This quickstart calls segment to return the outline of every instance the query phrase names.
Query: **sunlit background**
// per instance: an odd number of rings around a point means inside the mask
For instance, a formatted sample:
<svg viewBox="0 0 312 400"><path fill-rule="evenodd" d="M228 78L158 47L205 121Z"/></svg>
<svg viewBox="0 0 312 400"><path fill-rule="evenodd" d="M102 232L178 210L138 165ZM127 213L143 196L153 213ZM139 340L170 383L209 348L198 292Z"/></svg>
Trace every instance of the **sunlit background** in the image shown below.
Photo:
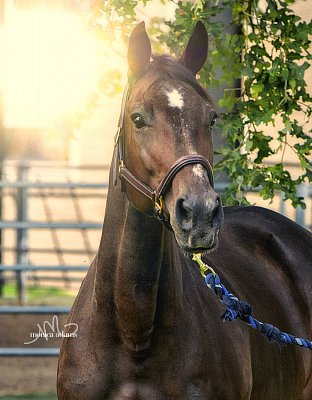
<svg viewBox="0 0 312 400"><path fill-rule="evenodd" d="M98 44L95 37L86 28L75 13L58 10L49 10L45 8L36 8L32 10L17 10L13 2L9 2L7 16L2 35L2 43L3 65L2 80L4 104L4 124L8 127L24 127L41 128L49 126L55 121L65 115L73 112L84 106L84 102L90 91L95 90L99 78L98 63Z"/></svg>
<svg viewBox="0 0 312 400"><path fill-rule="evenodd" d="M12 1L6 2L4 27L1 36L1 44L2 64L1 79L3 94L3 122L6 127L37 128L45 128L67 113L81 107L87 93L95 87L97 78L96 43L75 14L59 10L49 10L43 7L29 10L19 10Z"/></svg>

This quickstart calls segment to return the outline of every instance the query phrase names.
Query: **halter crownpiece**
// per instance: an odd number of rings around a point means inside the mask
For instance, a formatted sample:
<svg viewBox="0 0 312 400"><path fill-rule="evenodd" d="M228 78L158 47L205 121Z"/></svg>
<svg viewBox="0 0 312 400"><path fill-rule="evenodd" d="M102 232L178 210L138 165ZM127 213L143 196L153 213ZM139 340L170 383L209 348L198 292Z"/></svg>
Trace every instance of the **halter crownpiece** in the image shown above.
<svg viewBox="0 0 312 400"><path fill-rule="evenodd" d="M168 215L164 213L163 204L163 198L177 173L187 165L200 164L206 169L211 186L214 187L214 183L212 167L208 159L201 155L197 154L189 154L178 159L172 166L162 179L159 185L156 189L152 189L133 174L126 166L124 160L124 139L125 131L124 126L126 102L129 96L129 88L128 84L124 90L118 127L115 137L114 165L113 172L113 182L116 186L118 175L122 182L126 182L147 198L153 203L154 211L154 216L166 225L170 224ZM122 185L122 190L126 191L125 185Z"/></svg>

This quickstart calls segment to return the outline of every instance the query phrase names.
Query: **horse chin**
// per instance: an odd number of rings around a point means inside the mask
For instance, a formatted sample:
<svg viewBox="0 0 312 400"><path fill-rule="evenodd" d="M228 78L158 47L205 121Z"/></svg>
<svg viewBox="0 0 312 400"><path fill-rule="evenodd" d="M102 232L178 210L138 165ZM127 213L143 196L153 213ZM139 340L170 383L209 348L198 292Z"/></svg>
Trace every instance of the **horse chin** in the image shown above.
<svg viewBox="0 0 312 400"><path fill-rule="evenodd" d="M187 257L191 257L195 254L206 254L211 253L217 249L218 245L218 236L219 230L211 232L204 237L197 241L195 236L185 235L179 232L175 232L176 239L179 246L183 252Z"/></svg>

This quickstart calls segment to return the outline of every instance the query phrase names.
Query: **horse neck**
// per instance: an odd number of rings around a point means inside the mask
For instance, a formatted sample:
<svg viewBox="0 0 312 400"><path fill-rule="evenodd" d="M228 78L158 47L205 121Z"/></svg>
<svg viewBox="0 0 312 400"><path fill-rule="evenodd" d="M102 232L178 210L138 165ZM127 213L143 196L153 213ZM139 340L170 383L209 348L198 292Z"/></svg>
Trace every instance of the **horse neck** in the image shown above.
<svg viewBox="0 0 312 400"><path fill-rule="evenodd" d="M136 210L127 200L125 194L121 192L120 187L114 187L110 185L105 216L104 227L98 257L98 282L106 282L106 292L110 294L114 303L117 328L124 344L129 351L139 352L149 346L151 333L153 329L157 306L157 301L161 271L165 271L166 277L162 276L162 297L166 292L170 300L172 295L168 287L173 280L167 279L172 269L170 264L172 247L172 234L163 227L156 219L144 215ZM96 291L103 296L103 287ZM103 279L104 274L110 278Z"/></svg>

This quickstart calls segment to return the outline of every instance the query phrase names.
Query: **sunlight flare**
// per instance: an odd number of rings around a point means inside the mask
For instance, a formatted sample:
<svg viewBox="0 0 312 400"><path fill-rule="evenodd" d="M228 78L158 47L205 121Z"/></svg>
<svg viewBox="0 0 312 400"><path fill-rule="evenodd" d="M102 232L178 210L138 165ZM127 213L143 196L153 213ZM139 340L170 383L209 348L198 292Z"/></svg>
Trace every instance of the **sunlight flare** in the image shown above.
<svg viewBox="0 0 312 400"><path fill-rule="evenodd" d="M95 36L86 27L75 13L62 10L39 8L24 10L18 10L11 6L1 36L1 50L3 62L1 68L2 85L4 108L4 124L8 127L38 128L47 127L56 120L82 107L89 93L96 88L99 77L98 53L99 47Z"/></svg>

